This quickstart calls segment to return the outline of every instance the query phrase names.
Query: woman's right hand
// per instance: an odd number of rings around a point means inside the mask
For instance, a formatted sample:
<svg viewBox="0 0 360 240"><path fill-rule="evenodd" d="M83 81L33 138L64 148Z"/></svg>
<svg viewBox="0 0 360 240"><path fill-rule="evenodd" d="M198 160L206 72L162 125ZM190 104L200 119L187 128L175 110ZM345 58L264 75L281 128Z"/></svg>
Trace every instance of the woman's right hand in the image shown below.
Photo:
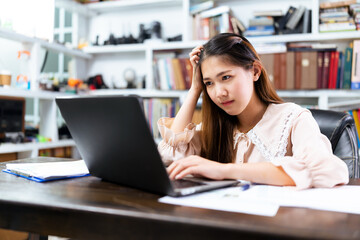
<svg viewBox="0 0 360 240"><path fill-rule="evenodd" d="M193 89L200 92L202 91L202 79L201 74L200 67L197 67L197 64L200 59L200 55L202 50L203 50L203 46L201 45L196 47L190 52L189 57L190 55L190 61L192 65L193 69L193 76L192 80L191 89Z"/></svg>

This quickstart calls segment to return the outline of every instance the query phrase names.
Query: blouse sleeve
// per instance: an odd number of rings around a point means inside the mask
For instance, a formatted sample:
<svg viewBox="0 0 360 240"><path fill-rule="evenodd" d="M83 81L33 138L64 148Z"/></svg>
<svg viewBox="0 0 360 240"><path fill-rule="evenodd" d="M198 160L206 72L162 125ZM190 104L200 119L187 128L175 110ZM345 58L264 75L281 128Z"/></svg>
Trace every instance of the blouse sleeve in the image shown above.
<svg viewBox="0 0 360 240"><path fill-rule="evenodd" d="M199 155L201 146L200 140L199 129L200 125L195 125L193 122L187 125L183 132L177 133L176 134L170 129L174 119L172 118L162 118L158 120L158 128L161 135L162 139L158 146L158 149L161 156L165 165L169 165L173 161L192 155Z"/></svg>
<svg viewBox="0 0 360 240"><path fill-rule="evenodd" d="M349 180L349 175L346 163L333 154L331 144L328 138L320 132L319 126L309 111L303 111L298 117L294 119L293 125L291 131L291 139L293 156L286 156L277 160L275 165L280 165L284 170L293 180L299 189L303 189L313 187L332 187L339 184L347 184Z"/></svg>

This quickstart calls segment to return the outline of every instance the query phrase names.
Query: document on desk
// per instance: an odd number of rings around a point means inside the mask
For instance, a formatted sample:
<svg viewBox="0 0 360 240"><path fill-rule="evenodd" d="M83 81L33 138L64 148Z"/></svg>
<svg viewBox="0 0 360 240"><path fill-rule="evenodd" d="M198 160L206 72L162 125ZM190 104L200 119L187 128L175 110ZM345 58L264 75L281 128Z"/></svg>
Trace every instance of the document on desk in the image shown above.
<svg viewBox="0 0 360 240"><path fill-rule="evenodd" d="M268 216L275 216L279 206L300 207L329 211L342 212L356 214L360 214L360 205L356 196L360 196L360 186L340 186L332 188L315 188L303 190L298 190L294 187L280 187L264 185L254 185L244 192L238 187L232 187L199 194L192 195L187 197L175 198L166 196L158 200L164 203L211 209L259 215Z"/></svg>
<svg viewBox="0 0 360 240"><path fill-rule="evenodd" d="M44 182L52 180L56 180L77 177L88 176L89 174L88 168L83 160L79 160L75 161L50 162L40 163L12 163L6 164L6 168L2 171L8 173L18 176L22 177L38 182Z"/></svg>
<svg viewBox="0 0 360 240"><path fill-rule="evenodd" d="M275 216L279 208L279 204L268 201L265 201L257 196L254 197L250 189L245 191L240 187L230 187L228 188L220 189L202 193L192 195L184 197L171 197L167 196L159 199L160 202L164 203L187 206L211 209L225 211L235 212L258 215L265 216Z"/></svg>

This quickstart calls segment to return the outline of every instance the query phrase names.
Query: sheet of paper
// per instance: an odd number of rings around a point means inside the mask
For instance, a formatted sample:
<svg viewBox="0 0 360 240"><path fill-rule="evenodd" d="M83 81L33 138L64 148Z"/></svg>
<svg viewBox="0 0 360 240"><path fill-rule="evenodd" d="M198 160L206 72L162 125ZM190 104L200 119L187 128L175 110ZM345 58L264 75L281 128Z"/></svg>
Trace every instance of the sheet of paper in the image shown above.
<svg viewBox="0 0 360 240"><path fill-rule="evenodd" d="M352 186L348 185L331 188L315 188L303 190L297 190L293 187L278 187L261 185L263 186L254 186L252 193L258 196L262 196L270 202L284 206L301 207L321 210L343 212L347 213L360 214L360 205L358 199L360 195L360 186Z"/></svg>
<svg viewBox="0 0 360 240"><path fill-rule="evenodd" d="M253 198L248 196L249 191L243 191L238 187L232 187L228 188L215 190L209 192L201 193L184 197L180 197L176 198L167 196L159 199L160 202L164 203L195 207L234 212L266 216L275 216L279 208L279 204L264 201L259 198Z"/></svg>
<svg viewBox="0 0 360 240"><path fill-rule="evenodd" d="M90 173L89 172L84 161L82 159L77 161L69 161L57 162L35 163L12 163L6 164L6 168L10 170L15 171L14 170L20 173L25 174L43 179L47 179L51 178L62 177L78 176Z"/></svg>
<svg viewBox="0 0 360 240"><path fill-rule="evenodd" d="M332 188L315 188L303 190L298 190L294 187L280 187L264 185L255 185L245 191L241 191L239 187L233 187L194 195L186 197L175 198L171 197L164 197L159 199L159 202L188 206L213 209L218 210L237 212L267 216L275 216L279 206L300 207L329 211L342 212L356 214L360 214L360 204L357 196L360 196L360 186L340 186Z"/></svg>

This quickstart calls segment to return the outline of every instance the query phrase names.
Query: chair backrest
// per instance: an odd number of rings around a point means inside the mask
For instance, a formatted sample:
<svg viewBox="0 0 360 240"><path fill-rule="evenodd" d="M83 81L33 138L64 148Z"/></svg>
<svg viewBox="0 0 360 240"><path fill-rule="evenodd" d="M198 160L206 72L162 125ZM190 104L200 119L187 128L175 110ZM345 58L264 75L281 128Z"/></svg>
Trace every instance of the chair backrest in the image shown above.
<svg viewBox="0 0 360 240"><path fill-rule="evenodd" d="M325 110L311 109L312 114L319 126L322 133L328 137L332 145L332 149L334 154L340 158L347 164L349 171L349 178L359 178L360 171L359 168L360 167L359 160L359 152L357 140L357 133L353 117L349 114L344 112L340 112Z"/></svg>

